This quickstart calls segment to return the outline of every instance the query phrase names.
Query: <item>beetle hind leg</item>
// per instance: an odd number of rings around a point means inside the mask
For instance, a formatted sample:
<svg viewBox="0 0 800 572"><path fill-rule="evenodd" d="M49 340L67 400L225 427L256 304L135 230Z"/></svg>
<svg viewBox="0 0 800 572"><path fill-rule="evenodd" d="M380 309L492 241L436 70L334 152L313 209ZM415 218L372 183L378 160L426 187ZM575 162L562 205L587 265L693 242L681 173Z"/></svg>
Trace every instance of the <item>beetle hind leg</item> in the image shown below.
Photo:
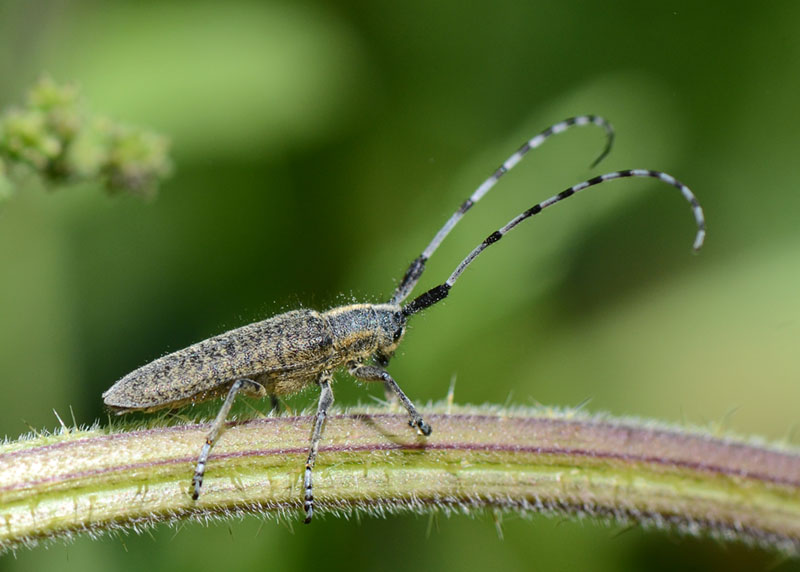
<svg viewBox="0 0 800 572"><path fill-rule="evenodd" d="M248 379L239 379L232 383L224 402L212 424L198 459L192 482L192 499L197 501L202 486L206 465L210 452L220 435L237 393L241 393L255 397L265 397L266 389L260 384Z"/></svg>

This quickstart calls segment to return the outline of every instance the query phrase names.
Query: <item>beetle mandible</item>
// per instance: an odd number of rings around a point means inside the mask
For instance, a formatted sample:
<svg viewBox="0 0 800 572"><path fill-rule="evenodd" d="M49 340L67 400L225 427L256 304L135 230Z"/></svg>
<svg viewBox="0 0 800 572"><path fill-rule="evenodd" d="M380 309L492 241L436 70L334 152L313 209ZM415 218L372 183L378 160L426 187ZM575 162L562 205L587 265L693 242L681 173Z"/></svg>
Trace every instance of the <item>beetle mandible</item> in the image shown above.
<svg viewBox="0 0 800 572"><path fill-rule="evenodd" d="M305 523L310 522L314 513L312 474L327 413L334 400L331 386L332 372L343 367L358 380L382 382L388 394L396 396L408 412L410 425L423 435L430 435L432 429L385 368L403 338L407 321L412 316L446 298L459 276L484 250L498 241L521 222L579 191L610 180L629 177L648 177L657 179L679 190L691 206L698 227L693 249L701 248L705 235L705 223L702 209L689 187L664 172L638 169L612 172L581 182L531 207L491 234L468 254L446 281L403 305L422 275L427 261L458 222L493 186L531 150L538 147L551 136L574 126L595 125L603 128L606 135L606 147L592 165L596 165L610 150L615 135L611 125L600 116L584 115L566 119L537 134L514 153L461 204L420 255L410 265L389 301L384 304L356 304L339 307L321 313L307 309L292 311L224 333L157 359L123 377L103 394L104 404L119 414L135 411L151 411L194 403L226 395L224 402L211 426L199 456L192 482L192 499L197 500L200 494L209 453L220 435L237 393L258 397L271 397L274 406L278 397L296 393L315 382L320 388L320 397L314 419L303 480Z"/></svg>

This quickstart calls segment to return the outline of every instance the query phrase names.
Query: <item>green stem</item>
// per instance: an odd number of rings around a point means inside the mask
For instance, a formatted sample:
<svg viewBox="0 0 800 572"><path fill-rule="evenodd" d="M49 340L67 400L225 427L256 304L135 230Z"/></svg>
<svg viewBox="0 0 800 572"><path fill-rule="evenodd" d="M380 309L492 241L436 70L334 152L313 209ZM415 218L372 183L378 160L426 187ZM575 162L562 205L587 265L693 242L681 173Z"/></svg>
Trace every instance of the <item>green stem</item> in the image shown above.
<svg viewBox="0 0 800 572"><path fill-rule="evenodd" d="M365 409L335 414L329 417L315 472L315 498L319 512L465 511L486 507L508 511L583 515L674 530L684 533L750 542L796 555L800 546L800 450L739 439L714 437L699 430L662 426L646 421L540 409L452 408L442 405L426 411L434 433L426 439L407 426L405 415ZM188 518L248 512L296 515L302 506L302 475L310 430L309 416L265 418L232 423L210 456L203 493L196 503L188 493L195 463L208 426L195 424L119 432L98 428L19 440L0 446L0 546L1 550L82 531L99 531Z"/></svg>

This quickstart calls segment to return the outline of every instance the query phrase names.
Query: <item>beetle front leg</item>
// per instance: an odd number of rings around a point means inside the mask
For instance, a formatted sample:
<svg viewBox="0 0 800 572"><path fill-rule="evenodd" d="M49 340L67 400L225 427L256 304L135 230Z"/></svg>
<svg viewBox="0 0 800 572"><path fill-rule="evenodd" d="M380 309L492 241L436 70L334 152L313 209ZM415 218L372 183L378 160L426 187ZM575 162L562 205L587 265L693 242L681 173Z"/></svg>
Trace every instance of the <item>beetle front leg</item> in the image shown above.
<svg viewBox="0 0 800 572"><path fill-rule="evenodd" d="M348 370L351 375L356 378L365 381L380 381L398 397L409 414L411 418L409 425L413 427L417 427L422 434L426 436L430 435L432 431L431 427L425 422L412 403L389 373L377 366L363 365L351 361L348 365Z"/></svg>
<svg viewBox="0 0 800 572"><path fill-rule="evenodd" d="M386 401L390 409L394 410L398 402L397 394L391 384L384 382L384 390ZM391 358L380 352L378 352L372 357L381 369L385 369L389 364Z"/></svg>
<svg viewBox="0 0 800 572"><path fill-rule="evenodd" d="M330 372L325 372L318 378L317 382L320 387L321 391L317 412L315 416L307 461L304 474L304 507L306 514L305 524L311 523L313 514L312 473L318 451L322 430L327 416L327 412L334 400L333 392L330 385L331 377Z"/></svg>
<svg viewBox="0 0 800 572"><path fill-rule="evenodd" d="M198 460L192 483L193 487L192 500L198 500L203 481L205 469L209 454L212 448L218 439L221 433L237 392L241 392L256 397L263 397L266 393L265 388L260 384L248 379L241 379L234 382L231 386L226 398L215 419L207 436Z"/></svg>

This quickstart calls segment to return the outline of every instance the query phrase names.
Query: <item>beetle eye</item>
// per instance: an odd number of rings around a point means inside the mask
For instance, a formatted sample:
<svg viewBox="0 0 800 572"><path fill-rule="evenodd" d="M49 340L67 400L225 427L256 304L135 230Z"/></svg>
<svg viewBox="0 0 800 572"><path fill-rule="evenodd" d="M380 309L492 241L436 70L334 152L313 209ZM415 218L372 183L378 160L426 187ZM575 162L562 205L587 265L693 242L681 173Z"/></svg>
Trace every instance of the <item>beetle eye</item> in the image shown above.
<svg viewBox="0 0 800 572"><path fill-rule="evenodd" d="M401 338L405 330L401 327L396 330L393 337L393 341L396 342Z"/></svg>

